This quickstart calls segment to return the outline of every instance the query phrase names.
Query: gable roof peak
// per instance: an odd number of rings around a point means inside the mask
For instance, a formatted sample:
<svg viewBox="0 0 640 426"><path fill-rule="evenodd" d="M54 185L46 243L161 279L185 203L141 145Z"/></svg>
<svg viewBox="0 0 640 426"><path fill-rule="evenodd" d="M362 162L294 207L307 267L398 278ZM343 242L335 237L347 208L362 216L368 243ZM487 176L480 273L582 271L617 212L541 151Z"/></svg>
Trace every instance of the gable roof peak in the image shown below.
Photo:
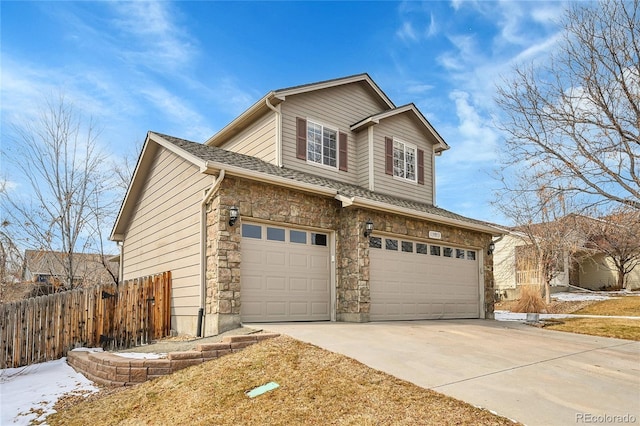
<svg viewBox="0 0 640 426"><path fill-rule="evenodd" d="M284 101L286 97L339 86L356 83L361 83L366 84L370 91L389 109L397 108L391 100L380 88L373 80L368 73L362 73L349 76L289 87L270 91L241 114L234 119L223 128L204 142L205 145L218 146L230 136L234 134L247 123L257 116L269 110L269 105L275 106Z"/></svg>

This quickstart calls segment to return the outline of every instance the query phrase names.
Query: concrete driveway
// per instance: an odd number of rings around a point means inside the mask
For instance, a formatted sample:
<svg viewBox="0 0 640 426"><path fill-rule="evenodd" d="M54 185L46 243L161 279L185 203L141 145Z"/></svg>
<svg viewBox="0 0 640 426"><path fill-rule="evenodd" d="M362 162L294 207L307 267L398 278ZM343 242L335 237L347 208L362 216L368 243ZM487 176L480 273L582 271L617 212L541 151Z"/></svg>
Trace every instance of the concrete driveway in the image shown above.
<svg viewBox="0 0 640 426"><path fill-rule="evenodd" d="M490 320L442 320L436 321L380 322L359 324L349 323L285 323L251 324L246 326L282 333L358 360L369 366L424 387L493 411L503 416L530 425L613 424L640 424L640 342L590 336L544 330L518 323L499 322Z"/></svg>

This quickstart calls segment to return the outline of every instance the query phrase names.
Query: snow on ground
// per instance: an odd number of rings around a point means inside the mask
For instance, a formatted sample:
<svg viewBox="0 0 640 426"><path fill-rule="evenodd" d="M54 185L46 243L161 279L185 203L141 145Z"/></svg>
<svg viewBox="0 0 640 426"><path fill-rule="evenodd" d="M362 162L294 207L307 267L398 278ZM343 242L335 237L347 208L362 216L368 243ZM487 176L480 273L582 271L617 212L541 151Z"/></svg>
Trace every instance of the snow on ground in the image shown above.
<svg viewBox="0 0 640 426"><path fill-rule="evenodd" d="M115 355L127 358L140 359L159 359L166 358L166 354L160 353L161 354L151 353L144 353L126 352L122 352L120 353L112 353Z"/></svg>
<svg viewBox="0 0 640 426"><path fill-rule="evenodd" d="M58 360L23 367L0 370L0 425L4 426L13 425L29 425L31 421L44 421L45 417L55 412L53 406L63 395L70 393L87 395L100 390L93 383L68 365L65 357ZM165 358L167 354L143 353L115 353L119 356L138 359L152 359ZM78 348L73 351L103 352L101 348Z"/></svg>
<svg viewBox="0 0 640 426"><path fill-rule="evenodd" d="M53 407L57 400L66 393L89 394L99 390L93 383L68 365L65 357L61 359L18 368L12 368L0 370L0 424L4 426L11 425L29 425L31 421L43 421L46 416L55 412Z"/></svg>
<svg viewBox="0 0 640 426"><path fill-rule="evenodd" d="M551 294L551 298L560 301L589 301L593 300L595 301L606 300L612 298L608 295L593 293L576 293L563 292L559 293Z"/></svg>

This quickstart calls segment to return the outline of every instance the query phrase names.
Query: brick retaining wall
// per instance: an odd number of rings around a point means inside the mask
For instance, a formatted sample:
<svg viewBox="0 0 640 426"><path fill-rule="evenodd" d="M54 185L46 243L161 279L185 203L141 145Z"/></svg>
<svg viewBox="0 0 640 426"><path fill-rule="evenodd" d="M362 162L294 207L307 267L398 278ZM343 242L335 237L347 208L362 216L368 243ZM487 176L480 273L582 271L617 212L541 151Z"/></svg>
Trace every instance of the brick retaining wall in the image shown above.
<svg viewBox="0 0 640 426"><path fill-rule="evenodd" d="M70 351L67 355L68 364L94 382L105 386L126 386L144 382L148 380L171 374L181 369L215 359L227 354L239 351L260 341L279 336L275 333L265 333L261 334L234 336L225 336L221 342L198 344L195 350L168 353L166 358L158 359L139 359L123 357L109 352Z"/></svg>

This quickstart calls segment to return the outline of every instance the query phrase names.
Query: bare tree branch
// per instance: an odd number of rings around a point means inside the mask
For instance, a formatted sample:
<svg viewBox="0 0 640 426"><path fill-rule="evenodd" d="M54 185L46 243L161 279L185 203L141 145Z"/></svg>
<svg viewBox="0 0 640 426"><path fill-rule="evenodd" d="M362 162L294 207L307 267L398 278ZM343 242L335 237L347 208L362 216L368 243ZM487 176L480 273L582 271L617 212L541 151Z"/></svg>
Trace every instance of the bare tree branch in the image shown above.
<svg viewBox="0 0 640 426"><path fill-rule="evenodd" d="M640 1L607 0L596 4L576 3L567 10L563 20L565 36L556 53L544 64L516 66L514 76L499 87L496 102L504 113L498 125L506 134L504 171L534 168L538 170L537 183L564 193L565 197L582 194L597 202L612 202L640 209L640 62L638 42L640 38Z"/></svg>

